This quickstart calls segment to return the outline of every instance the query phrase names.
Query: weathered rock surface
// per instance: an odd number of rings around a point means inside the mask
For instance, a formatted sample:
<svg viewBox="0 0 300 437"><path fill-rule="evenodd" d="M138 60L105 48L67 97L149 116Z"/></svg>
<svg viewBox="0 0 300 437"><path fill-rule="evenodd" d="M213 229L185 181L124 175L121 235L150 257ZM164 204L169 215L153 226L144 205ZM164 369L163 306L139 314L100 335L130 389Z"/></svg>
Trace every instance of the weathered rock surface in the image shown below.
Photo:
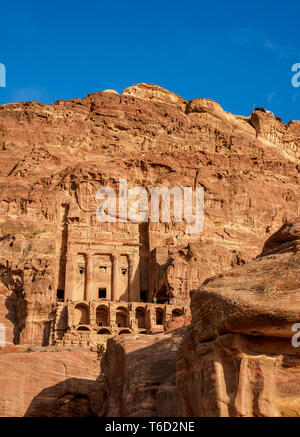
<svg viewBox="0 0 300 437"><path fill-rule="evenodd" d="M181 404L181 415L189 416L300 416L300 350L292 346L291 339L295 333L292 329L293 325L300 322L300 217L288 222L277 232L268 239L260 256L250 263L206 280L193 296L191 306L193 322L177 358L177 386Z"/></svg>
<svg viewBox="0 0 300 437"><path fill-rule="evenodd" d="M184 223L152 223L143 235L149 235L149 250L156 265L150 281L152 288L165 284L178 302L188 303L190 294L208 277L249 261L261 252L261 242L288 220L299 215L299 166L300 122L296 120L284 125L270 113L256 110L250 117L236 116L225 111L217 103L207 99L194 99L189 102L171 92L155 85L139 84L128 88L120 95L112 90L91 94L81 99L61 100L50 105L33 102L14 103L0 105L0 322L5 324L8 341L26 344L51 344L51 324L55 317L56 289L64 289L66 248L68 238L67 217L92 227L96 208L93 197L100 186L117 183L121 174L133 186L203 186L205 190L205 228L200 235L186 236Z"/></svg>
<svg viewBox="0 0 300 437"><path fill-rule="evenodd" d="M299 321L299 254L298 221L288 221L299 214L300 150L300 120L284 124L267 111L255 110L250 117L231 115L217 103L207 99L186 100L158 86L140 83L128 88L120 96L113 89L47 105L36 102L14 103L0 106L0 325L5 327L6 341L11 344L44 345L53 344L57 291L65 289L67 245L78 238L88 245L97 233L100 243L104 234L114 243L137 241L140 259L146 260L141 268L146 278L151 258L151 273L146 281L153 292L163 290L177 305L187 305L193 294L193 324L188 333L177 363L177 385L181 403L179 411L175 387L175 355L184 331L174 331L184 320L170 321L167 334L113 338L104 359L108 400L102 384L94 386L96 371L89 360L76 351L51 353L11 353L0 356L0 365L5 366L0 378L0 415L149 415L263 415L298 414L298 355L290 344L290 324ZM151 223L147 226L115 227L105 234L95 223L95 194L100 187L107 185L115 187L121 177L127 179L130 186L205 187L205 225L201 235L186 235L184 223ZM199 292L193 293L207 277L218 274L236 266L241 266L205 282ZM68 226L75 223L80 235L72 236ZM266 242L261 257L262 243L283 224L287 224ZM61 314L58 325L68 318Z"/></svg>
<svg viewBox="0 0 300 437"><path fill-rule="evenodd" d="M107 350L102 360L101 365L104 374L108 399L107 416L116 417L178 417L178 399L176 387L176 354L187 328L181 328L169 333L154 335L127 336L115 337L108 341Z"/></svg>
<svg viewBox="0 0 300 437"><path fill-rule="evenodd" d="M96 381L99 371L99 363L95 359L96 355L88 351L80 350L44 350L29 352L25 352L24 348L18 352L0 353L0 416L34 416L63 417L96 416L101 415L104 403L102 385Z"/></svg>
<svg viewBox="0 0 300 437"><path fill-rule="evenodd" d="M164 328L165 331L167 332L172 331L185 326L189 326L191 324L192 318L189 314L188 316L181 316L172 318L172 319L165 323Z"/></svg>

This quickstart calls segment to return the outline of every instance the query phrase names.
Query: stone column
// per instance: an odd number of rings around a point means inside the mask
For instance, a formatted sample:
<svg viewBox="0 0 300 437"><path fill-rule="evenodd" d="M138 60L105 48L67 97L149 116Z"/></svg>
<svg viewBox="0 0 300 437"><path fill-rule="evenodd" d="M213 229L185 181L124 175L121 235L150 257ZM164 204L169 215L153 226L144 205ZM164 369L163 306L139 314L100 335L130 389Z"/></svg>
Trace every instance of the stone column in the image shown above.
<svg viewBox="0 0 300 437"><path fill-rule="evenodd" d="M112 285L111 300L113 301L117 301L118 297L118 291L119 271L119 256L116 254L112 254Z"/></svg>
<svg viewBox="0 0 300 437"><path fill-rule="evenodd" d="M64 299L65 301L74 299L73 298L73 293L76 283L76 265L75 261L76 259L74 255L68 252L71 250L69 248L66 258L66 263L65 284L65 288Z"/></svg>
<svg viewBox="0 0 300 437"><path fill-rule="evenodd" d="M165 305L165 322L169 321L172 317L172 309L173 309L172 305Z"/></svg>
<svg viewBox="0 0 300 437"><path fill-rule="evenodd" d="M96 326L96 302L91 302L89 308L89 313L90 325L95 326Z"/></svg>
<svg viewBox="0 0 300 437"><path fill-rule="evenodd" d="M85 296L85 300L88 301L92 300L93 296L93 257L92 253L88 252L86 256L86 267Z"/></svg>
<svg viewBox="0 0 300 437"><path fill-rule="evenodd" d="M135 306L129 303L127 306L128 314L128 327L133 330L134 333L137 329L137 322L135 318Z"/></svg>
<svg viewBox="0 0 300 437"><path fill-rule="evenodd" d="M154 306L147 305L146 318L146 328L149 329L150 329L156 325L156 311Z"/></svg>
<svg viewBox="0 0 300 437"><path fill-rule="evenodd" d="M73 304L68 304L67 307L66 312L67 310L67 329L65 330L73 329L74 327L74 308Z"/></svg>
<svg viewBox="0 0 300 437"><path fill-rule="evenodd" d="M128 257L128 277L129 281L128 288L128 301L131 302L139 302L140 300L140 287L139 266L139 261L138 254L129 254Z"/></svg>
<svg viewBox="0 0 300 437"><path fill-rule="evenodd" d="M109 323L110 327L112 330L112 332L115 327L116 329L116 309L114 304L110 303L109 306Z"/></svg>

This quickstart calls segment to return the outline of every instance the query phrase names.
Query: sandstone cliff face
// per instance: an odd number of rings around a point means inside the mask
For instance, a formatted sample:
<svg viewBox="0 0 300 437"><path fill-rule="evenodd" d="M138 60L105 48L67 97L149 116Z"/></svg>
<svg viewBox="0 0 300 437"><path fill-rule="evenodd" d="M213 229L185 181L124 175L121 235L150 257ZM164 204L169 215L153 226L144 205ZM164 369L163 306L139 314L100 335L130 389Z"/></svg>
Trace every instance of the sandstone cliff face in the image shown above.
<svg viewBox="0 0 300 437"><path fill-rule="evenodd" d="M165 284L171 290L178 302L188 302L190 294L207 277L251 260L260 253L262 241L289 219L299 214L299 165L300 121L283 124L268 113L256 111L249 117L234 116L225 111L215 102L205 99L195 99L188 102L173 93L154 85L140 84L125 89L122 95L109 91L90 94L82 99L62 100L49 105L33 102L7 104L0 107L0 322L5 324L8 341L25 344L51 344L51 324L55 317L56 290L64 287L66 246L68 235L66 220L78 219L80 223L94 226L95 205L94 196L99 187L108 184L116 185L121 174L133 186L203 186L205 190L205 226L202 234L188 239L182 223L148 225L149 249L155 261L155 274L149 279L154 287Z"/></svg>
<svg viewBox="0 0 300 437"><path fill-rule="evenodd" d="M95 359L96 355L88 351L80 350L47 350L25 351L21 347L19 351L4 353L0 354L0 417L28 416L51 417L87 417L100 415L104 404L103 397L102 384L96 381L99 371L99 364Z"/></svg>
<svg viewBox="0 0 300 437"><path fill-rule="evenodd" d="M177 387L180 398L181 414L185 416L300 416L299 370L300 364L300 351L291 344L292 337L295 333L292 329L293 325L300 322L300 302L299 298L300 282L300 217L288 222L267 240L260 256L250 263L206 280L192 298L192 324L177 357Z"/></svg>
<svg viewBox="0 0 300 437"><path fill-rule="evenodd" d="M186 100L158 86L138 83L120 94L110 90L48 105L34 102L0 105L0 322L5 327L7 343L47 345L54 341L53 327L58 309L56 290L65 288L67 247L69 243L88 234L85 242L111 234L113 243L123 241L120 236L143 247L141 267L152 290L168 290L177 305L187 305L192 295L192 326L180 328L190 322L189 316L170 320L165 326L165 334L129 336L123 335L109 340L107 351L102 361L102 383L95 381L99 368L88 351L68 351L1 354L0 415L99 416L261 416L300 415L299 378L299 353L291 344L291 326L300 321L299 282L299 219L291 220L300 213L299 192L300 121L284 124L268 112L256 109L250 117L237 116L224 111L218 103L207 99ZM150 223L146 225L112 226L110 230L97 228L95 194L104 185L116 187L120 176L128 180L129 186L205 187L205 225L201 235L187 236L184 223ZM57 322L67 326L68 316L64 313ZM79 234L70 232L73 223L78 224Z"/></svg>

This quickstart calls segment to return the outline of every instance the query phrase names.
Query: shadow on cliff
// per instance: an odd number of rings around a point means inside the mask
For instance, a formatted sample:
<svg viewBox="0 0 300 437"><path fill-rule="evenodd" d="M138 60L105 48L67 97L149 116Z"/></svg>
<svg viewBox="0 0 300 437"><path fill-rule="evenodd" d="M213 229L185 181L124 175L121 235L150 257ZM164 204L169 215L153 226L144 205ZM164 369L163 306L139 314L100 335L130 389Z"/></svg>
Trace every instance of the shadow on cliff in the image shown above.
<svg viewBox="0 0 300 437"><path fill-rule="evenodd" d="M106 396L103 384L94 380L75 378L69 378L57 384L46 388L36 396L32 400L24 416L25 417L100 417L105 414Z"/></svg>
<svg viewBox="0 0 300 437"><path fill-rule="evenodd" d="M68 227L68 223L67 219L69 212L70 205L65 203L60 206L64 209L62 221L61 241L61 245L59 257L59 264L58 281L59 279L58 288L65 290L65 277L66 257L67 247Z"/></svg>
<svg viewBox="0 0 300 437"><path fill-rule="evenodd" d="M106 417L110 416L127 417L143 416L178 417L179 401L176 388L176 353L187 331L187 327L183 327L174 330L158 340L156 335L149 334L141 338L141 347L134 351L126 352L120 345L131 336L115 336L109 340L108 349L104 355L101 362L102 371L99 375L100 379L94 380L75 378L69 378L57 384L45 388L33 398L26 412L23 417ZM133 343L138 340L132 339Z"/></svg>
<svg viewBox="0 0 300 437"><path fill-rule="evenodd" d="M108 340L107 349L101 361L101 365L108 395L108 417L178 417L179 411L179 399L176 386L176 358L177 352L188 331L189 327L180 327L164 334L147 334L134 339L130 335L116 336Z"/></svg>
<svg viewBox="0 0 300 437"><path fill-rule="evenodd" d="M23 272L18 271L14 272L10 271L11 270L2 273L1 278L0 276L1 281L8 290L12 290L12 293L7 297L5 301L5 305L7 309L7 313L5 317L7 319L13 324L13 344L19 344L20 340L20 335L26 324L27 310L27 302L24 295L23 290Z"/></svg>

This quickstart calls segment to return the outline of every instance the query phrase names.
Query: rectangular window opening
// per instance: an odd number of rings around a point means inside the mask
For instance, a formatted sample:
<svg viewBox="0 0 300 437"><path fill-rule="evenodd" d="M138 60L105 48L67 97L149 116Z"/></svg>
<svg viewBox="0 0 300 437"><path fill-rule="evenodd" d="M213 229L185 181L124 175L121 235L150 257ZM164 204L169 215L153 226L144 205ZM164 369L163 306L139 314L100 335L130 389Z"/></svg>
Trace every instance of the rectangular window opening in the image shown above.
<svg viewBox="0 0 300 437"><path fill-rule="evenodd" d="M148 294L147 290L141 290L140 293L140 301L143 302L147 302L147 294Z"/></svg>
<svg viewBox="0 0 300 437"><path fill-rule="evenodd" d="M60 302L62 300L63 302L64 298L64 290L62 289L57 289L57 298Z"/></svg>
<svg viewBox="0 0 300 437"><path fill-rule="evenodd" d="M98 298L101 299L106 298L106 288L99 288L98 291Z"/></svg>

